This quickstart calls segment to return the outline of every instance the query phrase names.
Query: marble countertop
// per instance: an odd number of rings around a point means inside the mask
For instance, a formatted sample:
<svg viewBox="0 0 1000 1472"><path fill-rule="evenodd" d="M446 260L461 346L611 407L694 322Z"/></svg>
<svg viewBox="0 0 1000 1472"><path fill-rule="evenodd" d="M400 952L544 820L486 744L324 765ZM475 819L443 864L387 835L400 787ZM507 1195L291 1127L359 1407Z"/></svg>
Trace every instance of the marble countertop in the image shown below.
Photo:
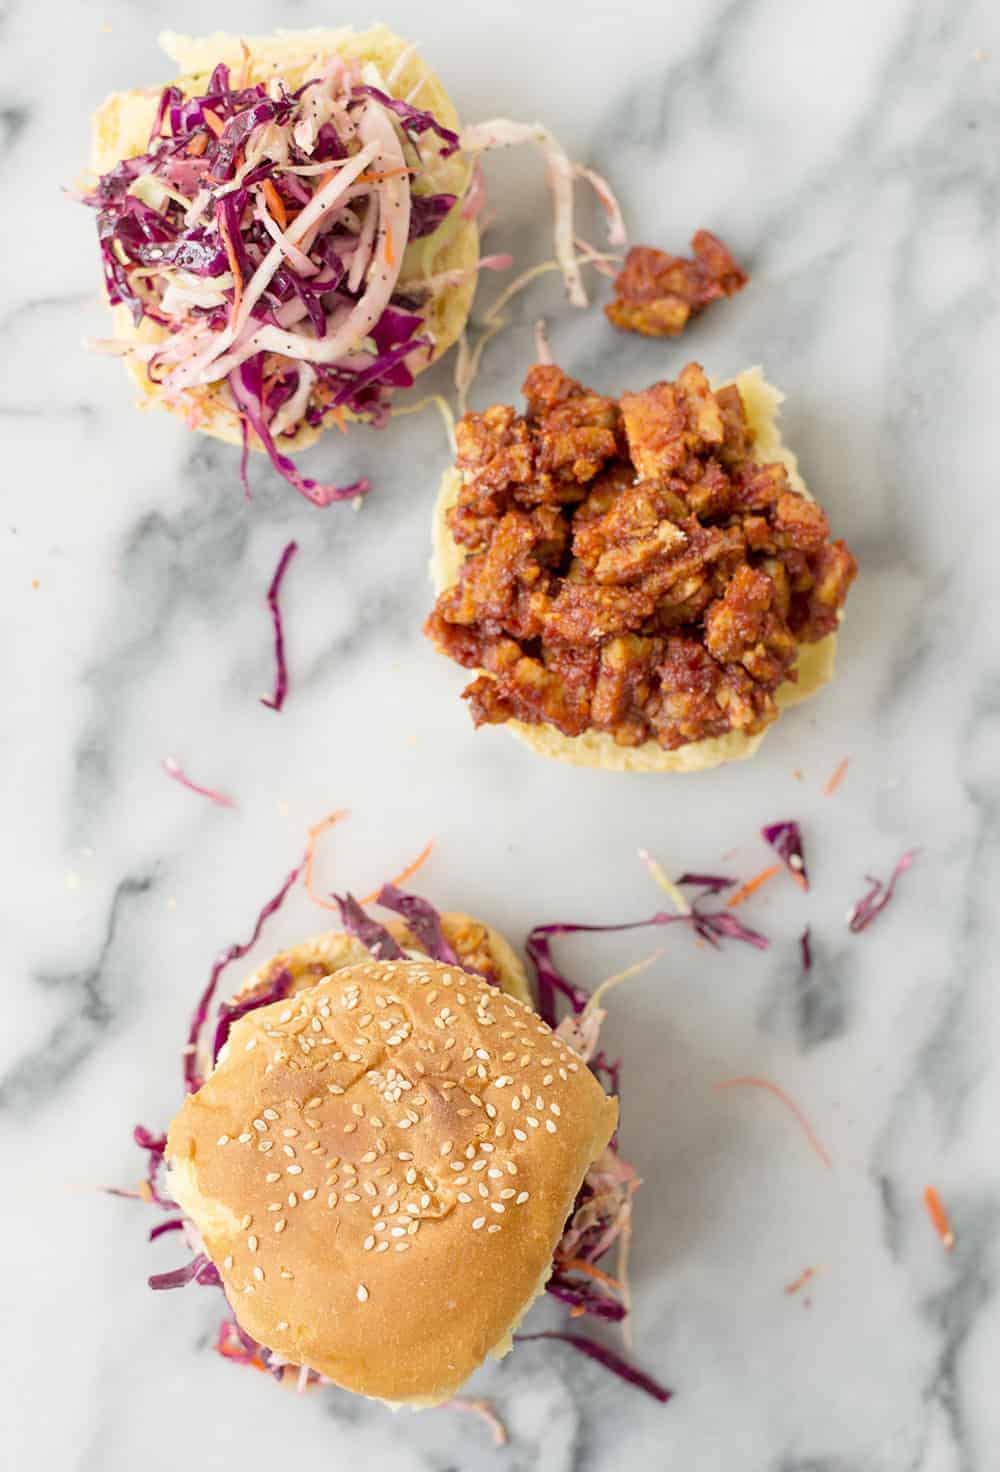
<svg viewBox="0 0 1000 1472"><path fill-rule="evenodd" d="M473 402L512 401L543 314L559 361L604 390L638 387L696 357L719 378L757 361L788 394L782 423L810 482L861 559L833 686L774 730L753 764L680 779L589 773L543 763L499 730L471 733L458 675L422 640L430 501L447 452L432 415L322 443L306 464L333 477L369 471L377 487L363 510L314 511L256 463L252 505L240 497L235 454L158 415L134 415L121 367L77 346L104 326L90 217L59 195L86 157L88 112L107 91L166 77L154 40L160 27L256 31L323 18L295 1L7 3L0 8L0 161L9 202L0 337L6 507L2 534L5 1026L0 1031L0 1156L6 1164L0 1420L9 1466L36 1472L273 1468L292 1449L304 1463L411 1471L652 1468L769 1472L982 1472L1000 1466L997 1113L998 708L995 466L1000 26L994 6L938 0L838 4L626 0L614 6L386 4L381 18L419 40L467 117L543 117L572 152L614 177L635 238L680 249L697 226L714 227L752 271L751 287L668 346L610 333L599 311L572 313L551 277L518 302L513 327L488 350ZM435 838L421 885L434 900L484 915L517 940L542 919L633 919L662 903L635 854L642 843L674 868L762 867L761 823L796 815L807 830L813 891L772 884L745 911L772 938L769 952L698 950L683 932L663 936L664 956L613 1003L609 1039L624 1055L624 1139L643 1176L634 1244L634 1356L677 1392L663 1409L555 1345L528 1345L472 1382L508 1423L510 1447L495 1453L482 1424L451 1411L399 1416L340 1392L285 1396L211 1353L218 1306L199 1290L153 1296L144 1277L176 1261L169 1239L149 1247L144 1209L93 1189L137 1177L131 1123L163 1124L179 1102L178 1052L190 1006L217 949L248 932L257 909L301 855L305 826L339 805L354 812L323 853L327 878L365 890ZM492 239L526 265L547 255L547 201L536 160L490 162L503 220ZM293 691L280 717L259 705L273 678L265 590L282 545L300 542L285 601ZM844 925L850 903L909 846L921 853L886 915L861 937ZM565 964L588 983L649 953L643 933L563 946ZM748 1073L778 1081L805 1112L833 1161L827 1171L773 1098L713 1084ZM235 813L204 804L162 776L167 753L240 800ZM298 893L268 928L273 949L318 927L316 911ZM957 1236L947 1254L921 1204L926 1183L937 1186ZM803 979L796 937L809 923L817 964ZM851 766L834 798L822 786L843 756Z"/></svg>

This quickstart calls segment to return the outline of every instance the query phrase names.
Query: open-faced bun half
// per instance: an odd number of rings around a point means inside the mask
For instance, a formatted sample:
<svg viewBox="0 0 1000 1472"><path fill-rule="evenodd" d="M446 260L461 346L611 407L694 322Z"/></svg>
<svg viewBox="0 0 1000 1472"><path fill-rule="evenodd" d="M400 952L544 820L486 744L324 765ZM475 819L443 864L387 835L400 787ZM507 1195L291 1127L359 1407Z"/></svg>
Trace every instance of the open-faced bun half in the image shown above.
<svg viewBox="0 0 1000 1472"><path fill-rule="evenodd" d="M160 38L161 45L180 73L174 80L185 96L199 95L214 67L221 62L238 72L244 65L244 40L249 53L247 81L254 83L280 77L291 92L318 74L334 54L373 63L384 76L396 69L392 92L399 97L419 94L420 106L430 110L445 127L458 130L457 112L438 78L411 44L380 23L358 33L350 27L276 32L273 36L244 38L219 32L199 39L165 32ZM461 280L432 296L424 314L434 342L433 354L413 371L421 371L454 344L466 323L475 289L475 268L479 252L476 220L465 218L457 205L432 234L409 242L403 259L400 283L448 271L461 273ZM112 169L120 160L145 153L162 88L158 86L111 94L93 118L91 166L100 175ZM222 384L212 384L168 394L150 378L145 363L130 355L125 362L140 392L139 407L163 407L182 417L189 426L234 445L241 445L240 421ZM471 163L459 152L443 159L424 149L428 164L421 183L427 193L464 193ZM116 338L146 344L163 340L165 332L146 316L136 328L127 306L113 308ZM281 450L291 453L315 443L323 428L303 423L295 434L282 436ZM252 435L253 448L262 448Z"/></svg>
<svg viewBox="0 0 1000 1472"><path fill-rule="evenodd" d="M566 736L549 724L530 724L514 719L505 722L507 728L539 754L575 765L621 771L695 772L754 755L767 730L750 735L737 730L667 750L651 739L638 746L620 746L608 732L590 731L578 736ZM762 463L779 462L786 467L792 488L812 500L798 469L796 457L782 442L777 420L783 394L767 382L759 366L743 371L735 380L754 442L756 456ZM431 573L438 595L456 583L466 553L451 535L447 517L458 496L461 485L461 473L452 467L444 475L435 509ZM776 702L782 709L802 701L821 689L832 677L835 662L836 634L830 634L814 643L799 645L796 681L788 681L777 690Z"/></svg>

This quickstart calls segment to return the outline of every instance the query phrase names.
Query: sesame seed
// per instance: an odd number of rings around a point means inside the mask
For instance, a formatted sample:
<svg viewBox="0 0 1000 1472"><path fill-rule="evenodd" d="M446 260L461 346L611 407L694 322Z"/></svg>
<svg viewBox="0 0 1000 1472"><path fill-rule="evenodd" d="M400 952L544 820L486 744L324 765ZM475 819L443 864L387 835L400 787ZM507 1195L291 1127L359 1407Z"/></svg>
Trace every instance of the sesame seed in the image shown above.
<svg viewBox="0 0 1000 1472"><path fill-rule="evenodd" d="M519 1129L515 1129L513 1131L515 1138L522 1142L527 1141L527 1134L523 1131Z"/></svg>
<svg viewBox="0 0 1000 1472"><path fill-rule="evenodd" d="M275 1221L274 1228L275 1233L279 1233L285 1230L286 1224L286 1219L280 1218Z"/></svg>
<svg viewBox="0 0 1000 1472"><path fill-rule="evenodd" d="M552 1134L557 1134L557 1128L551 1119L545 1119L545 1127L548 1132Z"/></svg>
<svg viewBox="0 0 1000 1472"><path fill-rule="evenodd" d="M375 1236L370 1234L364 1239L363 1246L363 1250L367 1251L373 1249L375 1245Z"/></svg>
<svg viewBox="0 0 1000 1472"><path fill-rule="evenodd" d="M222 1134L217 1141L217 1146L224 1146L230 1142L230 1136L226 1134Z"/></svg>
<svg viewBox="0 0 1000 1472"><path fill-rule="evenodd" d="M253 1220L252 1215L248 1213L241 1219L240 1228L242 1231L246 1231L251 1225Z"/></svg>
<svg viewBox="0 0 1000 1472"><path fill-rule="evenodd" d="M317 1192L316 1188L309 1188L302 1192L302 1199L305 1201L310 1201L316 1196Z"/></svg>
<svg viewBox="0 0 1000 1472"><path fill-rule="evenodd" d="M290 1165L286 1167L286 1173L289 1175L297 1175L302 1173L302 1167L296 1164L294 1165Z"/></svg>
<svg viewBox="0 0 1000 1472"><path fill-rule="evenodd" d="M395 1251L399 1252L403 1252L410 1249L411 1244L406 1242L395 1243ZM383 1247L388 1247L388 1243L382 1244L379 1250Z"/></svg>
<svg viewBox="0 0 1000 1472"><path fill-rule="evenodd" d="M480 1230L486 1223L486 1217L481 1216L472 1221L472 1226L473 1230Z"/></svg>
<svg viewBox="0 0 1000 1472"><path fill-rule="evenodd" d="M247 1240L248 1249L252 1252L256 1252L259 1246L257 1235L251 1234Z"/></svg>
<svg viewBox="0 0 1000 1472"><path fill-rule="evenodd" d="M262 1118L255 1118L252 1122L253 1128L259 1132L263 1132L267 1130L267 1124Z"/></svg>
<svg viewBox="0 0 1000 1472"><path fill-rule="evenodd" d="M516 1194L513 1188L506 1188L499 1193L502 1200L507 1200L513 1198Z"/></svg>
<svg viewBox="0 0 1000 1472"><path fill-rule="evenodd" d="M263 1113L264 1118L271 1121L275 1121L279 1118L278 1114L274 1109L269 1107L264 1110Z"/></svg>
<svg viewBox="0 0 1000 1472"><path fill-rule="evenodd" d="M223 1265L225 1269L232 1269L234 1262L232 1255L227 1255L224 1259Z"/></svg>
<svg viewBox="0 0 1000 1472"><path fill-rule="evenodd" d="M368 1302L369 1294L368 1290L364 1284L359 1284L356 1291L356 1295L358 1302L363 1303Z"/></svg>
<svg viewBox="0 0 1000 1472"><path fill-rule="evenodd" d="M519 1193L516 1198L516 1204L519 1205L523 1204L529 1200L529 1192L525 1190Z"/></svg>
<svg viewBox="0 0 1000 1472"><path fill-rule="evenodd" d="M488 1233L493 1234L498 1233L501 1229L500 1224L493 1224L487 1228Z"/></svg>
<svg viewBox="0 0 1000 1472"><path fill-rule="evenodd" d="M468 1193L460 1192L457 1196L458 1201L463 1204L467 1204L471 1203L472 1198Z"/></svg>
<svg viewBox="0 0 1000 1472"><path fill-rule="evenodd" d="M273 1147L273 1141L269 1140L261 1140L258 1145L258 1150L263 1153L269 1152Z"/></svg>
<svg viewBox="0 0 1000 1472"><path fill-rule="evenodd" d="M287 1321L282 1320L277 1323L276 1327L278 1331L283 1331L287 1330L289 1326Z"/></svg>
<svg viewBox="0 0 1000 1472"><path fill-rule="evenodd" d="M288 1196L288 1205L294 1208L298 1203L298 1198L295 1192L291 1192Z"/></svg>
<svg viewBox="0 0 1000 1472"><path fill-rule="evenodd" d="M502 1214L505 1212L505 1208L502 1202L496 1201L491 1202L491 1208L495 1213Z"/></svg>
<svg viewBox="0 0 1000 1472"><path fill-rule="evenodd" d="M328 1194L327 1201L328 1207L332 1208L336 1206L338 1202L338 1194L336 1191L332 1191Z"/></svg>

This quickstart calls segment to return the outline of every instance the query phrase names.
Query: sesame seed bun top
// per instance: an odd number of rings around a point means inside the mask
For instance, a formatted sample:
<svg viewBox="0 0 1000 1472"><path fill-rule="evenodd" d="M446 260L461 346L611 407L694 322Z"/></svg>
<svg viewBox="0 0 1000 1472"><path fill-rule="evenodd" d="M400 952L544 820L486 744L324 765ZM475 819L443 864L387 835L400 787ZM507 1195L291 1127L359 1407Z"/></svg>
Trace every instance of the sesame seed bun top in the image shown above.
<svg viewBox="0 0 1000 1472"><path fill-rule="evenodd" d="M448 1399L489 1353L506 1353L513 1328L544 1284L561 1231L587 1167L604 1149L616 1124L617 1108L576 1054L524 1002L457 968L428 961L368 961L346 966L292 997L250 1013L234 1025L226 1051L202 1089L188 1098L169 1130L167 1153L172 1191L199 1228L241 1326L263 1345L353 1391L393 1402L429 1405Z"/></svg>

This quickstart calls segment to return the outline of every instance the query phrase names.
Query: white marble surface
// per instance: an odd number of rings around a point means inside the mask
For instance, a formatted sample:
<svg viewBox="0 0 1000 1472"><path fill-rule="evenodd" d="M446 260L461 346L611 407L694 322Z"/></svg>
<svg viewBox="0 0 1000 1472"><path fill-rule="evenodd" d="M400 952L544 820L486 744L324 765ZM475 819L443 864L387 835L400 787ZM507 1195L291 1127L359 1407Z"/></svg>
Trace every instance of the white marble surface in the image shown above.
<svg viewBox="0 0 1000 1472"><path fill-rule="evenodd" d="M386 4L382 17L423 42L468 117L540 117L618 184L635 238L679 248L698 225L715 227L753 271L751 287L668 348L612 334L597 310L572 316L551 277L519 305L518 325L489 351L476 401L514 395L542 311L561 361L605 390L642 385L694 356L720 377L756 360L789 392L784 425L811 482L862 560L834 686L772 733L753 765L679 780L592 774L545 765L498 730L473 735L457 695L461 678L421 639L429 501L445 455L438 422L425 416L319 447L308 463L337 475L369 469L377 487L363 513L311 510L258 463L254 504L241 501L234 453L132 412L121 365L84 356L77 343L103 326L91 218L58 195L86 155L87 112L106 91L163 77L153 38L161 26L258 30L330 18L303 4L8 0L0 9L0 156L7 206L0 338L5 481L2 537L5 1025L0 1032L0 1157L5 1162L0 1460L21 1472L274 1468L291 1454L311 1465L409 1469L766 1469L775 1472L985 1472L1000 1465L997 1111L998 669L996 647L997 156L1000 36L995 6L949 0L628 4L614 6ZM661 900L634 857L641 842L675 867L761 866L760 823L795 814L807 827L814 892L773 885L746 912L774 939L770 952L707 954L673 931L660 965L619 996L609 1030L625 1054L625 1139L644 1176L635 1247L635 1356L677 1391L663 1409L560 1350L528 1345L475 1381L509 1423L511 1447L495 1454L480 1424L450 1412L400 1417L334 1391L298 1400L213 1356L214 1294L147 1292L146 1272L173 1265L177 1245L145 1243L145 1210L88 1188L136 1177L131 1122L164 1123L178 1100L177 1050L192 999L218 946L245 935L257 907L301 854L304 825L339 804L356 815L326 851L328 881L365 889L435 837L422 885L435 900L484 914L518 938L540 919L637 917ZM494 239L526 265L547 251L538 164L506 158L490 166L503 219ZM273 675L263 591L284 541L300 541L285 598L293 693L280 717L258 704ZM923 849L893 908L863 937L847 935L843 914L864 883L914 843ZM778 1080L805 1109L834 1160L826 1172L773 1099L712 1084L748 1072ZM158 764L168 752L239 798L237 813L212 808L167 782ZM644 934L571 952L579 976L591 981L652 949ZM920 1204L928 1181L951 1208L958 1245L946 1255ZM298 895L269 929L273 946L316 928L317 913ZM800 981L795 938L808 919L818 958L808 987ZM821 789L842 755L852 766L835 799ZM819 1269L807 1293L782 1291L808 1265Z"/></svg>

